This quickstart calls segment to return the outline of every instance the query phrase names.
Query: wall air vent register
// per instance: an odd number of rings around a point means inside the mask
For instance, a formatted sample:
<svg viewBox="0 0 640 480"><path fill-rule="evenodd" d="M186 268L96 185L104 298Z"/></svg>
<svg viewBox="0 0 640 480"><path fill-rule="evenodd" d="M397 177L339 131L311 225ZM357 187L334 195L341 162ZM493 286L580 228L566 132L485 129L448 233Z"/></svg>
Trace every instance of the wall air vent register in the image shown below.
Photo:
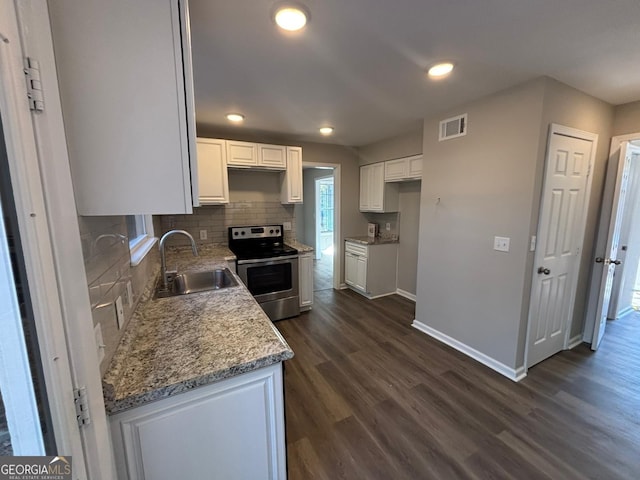
<svg viewBox="0 0 640 480"><path fill-rule="evenodd" d="M466 135L467 131L467 113L440 121L439 128L439 141L448 140Z"/></svg>

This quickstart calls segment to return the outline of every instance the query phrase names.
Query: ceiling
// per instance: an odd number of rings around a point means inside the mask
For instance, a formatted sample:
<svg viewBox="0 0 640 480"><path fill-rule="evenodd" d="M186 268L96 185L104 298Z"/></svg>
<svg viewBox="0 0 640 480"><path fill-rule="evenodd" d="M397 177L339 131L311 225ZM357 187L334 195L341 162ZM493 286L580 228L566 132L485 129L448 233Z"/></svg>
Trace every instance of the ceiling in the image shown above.
<svg viewBox="0 0 640 480"><path fill-rule="evenodd" d="M242 112L247 118L238 129L285 135L303 141L319 141L360 146L419 128L423 119L486 95L544 74L615 105L640 100L640 0L298 0L310 10L310 21L302 33L285 35L275 27L270 14L277 0L190 0L196 111L198 128L229 128L225 113ZM440 60L454 60L456 68L449 78L435 81L426 78L425 68ZM317 131L322 124L336 127L333 137L323 138Z"/></svg>

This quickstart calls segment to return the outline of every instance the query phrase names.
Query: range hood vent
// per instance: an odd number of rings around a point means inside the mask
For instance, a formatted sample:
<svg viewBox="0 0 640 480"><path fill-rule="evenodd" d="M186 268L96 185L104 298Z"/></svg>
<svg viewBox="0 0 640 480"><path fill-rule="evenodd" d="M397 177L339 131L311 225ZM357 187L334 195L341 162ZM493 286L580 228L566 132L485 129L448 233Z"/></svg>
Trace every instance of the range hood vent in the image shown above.
<svg viewBox="0 0 640 480"><path fill-rule="evenodd" d="M439 141L441 141L459 137L466 135L467 131L467 113L440 121L439 128Z"/></svg>

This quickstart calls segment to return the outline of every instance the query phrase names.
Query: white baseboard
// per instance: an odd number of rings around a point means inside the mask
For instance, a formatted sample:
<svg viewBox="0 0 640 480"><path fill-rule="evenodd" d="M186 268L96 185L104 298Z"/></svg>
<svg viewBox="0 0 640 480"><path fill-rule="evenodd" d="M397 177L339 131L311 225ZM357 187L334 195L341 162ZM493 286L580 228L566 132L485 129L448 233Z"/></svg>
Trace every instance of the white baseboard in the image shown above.
<svg viewBox="0 0 640 480"><path fill-rule="evenodd" d="M629 306L625 308L618 312L616 319L612 319L615 320L621 318L630 313L634 311L633 307L631 306Z"/></svg>
<svg viewBox="0 0 640 480"><path fill-rule="evenodd" d="M397 294L414 302L416 302L416 295L406 291L399 288L396 290L396 294Z"/></svg>
<svg viewBox="0 0 640 480"><path fill-rule="evenodd" d="M341 283L339 286L340 291L341 290L344 290L349 288L347 284L345 283Z"/></svg>
<svg viewBox="0 0 640 480"><path fill-rule="evenodd" d="M568 344L567 349L570 350L579 345L583 342L583 338L582 334L579 334L570 339Z"/></svg>
<svg viewBox="0 0 640 480"><path fill-rule="evenodd" d="M514 369L461 342L415 319L411 325L418 330L455 349L481 363L513 381L517 382L526 377L526 370L524 366Z"/></svg>

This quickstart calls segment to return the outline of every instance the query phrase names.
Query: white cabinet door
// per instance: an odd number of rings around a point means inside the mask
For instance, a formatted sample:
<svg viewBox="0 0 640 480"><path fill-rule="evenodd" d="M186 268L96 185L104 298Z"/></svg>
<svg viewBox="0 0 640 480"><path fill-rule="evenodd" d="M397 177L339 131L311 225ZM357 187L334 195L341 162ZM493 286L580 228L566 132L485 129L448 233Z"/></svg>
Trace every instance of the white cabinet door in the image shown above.
<svg viewBox="0 0 640 480"><path fill-rule="evenodd" d="M398 185L391 183L385 182L385 162L380 162L360 167L360 211L377 212L382 212L397 211L399 198L398 189Z"/></svg>
<svg viewBox="0 0 640 480"><path fill-rule="evenodd" d="M67 0L50 2L49 10L69 156L78 215L180 214L191 213L198 196L192 197L192 185L197 186L194 119L190 64L189 34L181 8L186 4L177 0L116 0L103 1Z"/></svg>
<svg viewBox="0 0 640 480"><path fill-rule="evenodd" d="M357 256L356 278L355 280L354 287L361 290L365 292L367 291L367 271L368 259L363 256Z"/></svg>
<svg viewBox="0 0 640 480"><path fill-rule="evenodd" d="M287 166L286 151L287 147L279 145L257 144L258 152L258 167L281 170L285 170Z"/></svg>
<svg viewBox="0 0 640 480"><path fill-rule="evenodd" d="M370 165L360 167L360 186L359 207L361 211L370 211L370 194L371 184L372 170Z"/></svg>
<svg viewBox="0 0 640 480"><path fill-rule="evenodd" d="M313 304L313 284L314 280L313 263L313 253L300 254L298 263L299 269L299 288L300 308L306 310L310 309Z"/></svg>
<svg viewBox="0 0 640 480"><path fill-rule="evenodd" d="M413 156L384 162L384 178L385 182L397 182L421 179L422 173L422 155Z"/></svg>
<svg viewBox="0 0 640 480"><path fill-rule="evenodd" d="M281 203L286 204L299 203L303 203L303 188L302 165L302 147L286 147L287 161L287 170L282 174L281 195Z"/></svg>
<svg viewBox="0 0 640 480"><path fill-rule="evenodd" d="M378 163L370 165L371 171L369 190L369 211L384 211L384 195L385 191L384 172L384 163Z"/></svg>
<svg viewBox="0 0 640 480"><path fill-rule="evenodd" d="M132 409L110 417L119 480L165 480L218 478L228 480L286 480L284 429L284 412L281 362L273 365Z"/></svg>
<svg viewBox="0 0 640 480"><path fill-rule="evenodd" d="M224 204L229 203L229 195L227 165L226 154L226 140L198 138L197 143L198 175L198 187L200 204L204 205L213 204Z"/></svg>
<svg viewBox="0 0 640 480"><path fill-rule="evenodd" d="M345 254L345 283L351 286L355 286L357 279L357 256L351 253L347 252Z"/></svg>
<svg viewBox="0 0 640 480"><path fill-rule="evenodd" d="M413 157L407 159L408 166L408 170L407 174L408 178L413 179L421 179L422 175L422 169L423 159L422 155Z"/></svg>
<svg viewBox="0 0 640 480"><path fill-rule="evenodd" d="M258 167L257 145L254 143L228 140L226 141L227 149L227 163L229 167L237 167L241 168Z"/></svg>
<svg viewBox="0 0 640 480"><path fill-rule="evenodd" d="M405 159L398 159L384 162L385 174L385 182L396 181L401 181L407 177L407 170L408 166Z"/></svg>

